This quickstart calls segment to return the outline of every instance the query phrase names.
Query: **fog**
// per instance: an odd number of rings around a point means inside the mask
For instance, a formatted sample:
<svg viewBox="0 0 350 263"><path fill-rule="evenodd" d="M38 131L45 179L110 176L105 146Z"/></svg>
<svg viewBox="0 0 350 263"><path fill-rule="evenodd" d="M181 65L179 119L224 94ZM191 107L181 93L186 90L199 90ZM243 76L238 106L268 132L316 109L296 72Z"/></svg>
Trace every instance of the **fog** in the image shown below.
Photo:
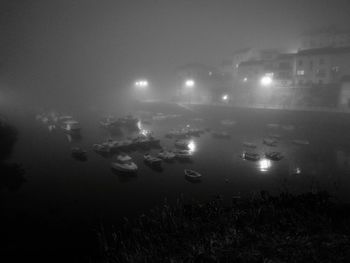
<svg viewBox="0 0 350 263"><path fill-rule="evenodd" d="M20 1L5 0L0 3L1 54L0 74L3 94L7 89L17 96L17 101L25 101L46 107L121 103L132 97L130 90L135 78L146 77L152 84L153 94L164 97L171 93L176 85L175 78L176 68L190 62L217 65L224 59L230 57L236 48L249 47L281 47L292 50L296 45L295 40L300 33L307 29L331 24L344 25L349 22L348 12L350 5L347 1L282 1L278 0L260 1L168 1L81 1Z"/></svg>

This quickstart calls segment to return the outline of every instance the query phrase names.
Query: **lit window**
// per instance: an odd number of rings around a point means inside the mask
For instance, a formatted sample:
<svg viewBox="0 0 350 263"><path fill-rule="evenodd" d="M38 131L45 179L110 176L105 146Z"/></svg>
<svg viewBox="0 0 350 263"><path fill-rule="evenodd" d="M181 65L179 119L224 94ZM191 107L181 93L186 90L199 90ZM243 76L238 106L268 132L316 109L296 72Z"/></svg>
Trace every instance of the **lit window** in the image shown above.
<svg viewBox="0 0 350 263"><path fill-rule="evenodd" d="M297 75L301 76L304 75L305 75L305 71L303 70L297 70Z"/></svg>

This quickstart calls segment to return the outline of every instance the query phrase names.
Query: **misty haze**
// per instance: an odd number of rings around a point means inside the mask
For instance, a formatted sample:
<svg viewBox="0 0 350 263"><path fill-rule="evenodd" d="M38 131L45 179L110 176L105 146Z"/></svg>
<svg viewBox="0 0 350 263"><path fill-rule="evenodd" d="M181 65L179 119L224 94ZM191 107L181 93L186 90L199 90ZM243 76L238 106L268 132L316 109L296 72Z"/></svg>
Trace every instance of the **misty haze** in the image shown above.
<svg viewBox="0 0 350 263"><path fill-rule="evenodd" d="M350 2L346 0L216 0L85 0L1 0L0 6L0 212L1 263L32 259L48 262L267 262L350 262Z"/></svg>

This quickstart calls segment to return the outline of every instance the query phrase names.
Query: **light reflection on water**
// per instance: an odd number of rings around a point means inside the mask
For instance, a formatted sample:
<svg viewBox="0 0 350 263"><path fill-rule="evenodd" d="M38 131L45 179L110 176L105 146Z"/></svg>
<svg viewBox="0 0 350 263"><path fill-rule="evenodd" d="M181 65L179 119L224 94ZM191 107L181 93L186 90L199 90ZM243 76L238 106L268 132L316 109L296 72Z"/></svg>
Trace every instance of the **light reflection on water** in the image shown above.
<svg viewBox="0 0 350 263"><path fill-rule="evenodd" d="M272 164L271 160L264 158L262 158L258 163L258 167L261 172L268 172L270 169L272 165Z"/></svg>
<svg viewBox="0 0 350 263"><path fill-rule="evenodd" d="M141 121L140 120L137 122L137 126L139 130L139 134L145 136L147 136L151 134L151 131L147 129L144 129L144 128Z"/></svg>
<svg viewBox="0 0 350 263"><path fill-rule="evenodd" d="M197 148L197 146L194 140L190 140L188 143L187 148L188 146L189 151L191 154L195 152Z"/></svg>

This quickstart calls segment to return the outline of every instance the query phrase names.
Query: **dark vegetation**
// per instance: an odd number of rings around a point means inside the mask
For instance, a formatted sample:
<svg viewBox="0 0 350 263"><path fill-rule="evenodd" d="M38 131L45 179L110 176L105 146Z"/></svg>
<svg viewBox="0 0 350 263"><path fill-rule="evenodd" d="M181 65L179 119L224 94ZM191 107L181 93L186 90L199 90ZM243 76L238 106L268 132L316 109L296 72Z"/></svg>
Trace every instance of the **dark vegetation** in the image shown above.
<svg viewBox="0 0 350 263"><path fill-rule="evenodd" d="M326 192L308 193L295 196L287 193L274 197L263 191L247 199L233 199L232 205L226 206L219 196L206 203L199 203L185 204L181 198L175 205L170 205L166 202L159 208L153 210L147 215L142 215L132 222L125 218L117 227L107 231L102 229L99 233L102 255L105 262L271 262L350 262L350 213L349 206L335 202Z"/></svg>
<svg viewBox="0 0 350 263"><path fill-rule="evenodd" d="M20 164L9 162L8 159L10 158L14 145L17 140L17 136L18 134L16 129L10 125L3 118L0 121L0 189L5 188L9 190L14 191L18 189L24 181L23 175L24 171Z"/></svg>

